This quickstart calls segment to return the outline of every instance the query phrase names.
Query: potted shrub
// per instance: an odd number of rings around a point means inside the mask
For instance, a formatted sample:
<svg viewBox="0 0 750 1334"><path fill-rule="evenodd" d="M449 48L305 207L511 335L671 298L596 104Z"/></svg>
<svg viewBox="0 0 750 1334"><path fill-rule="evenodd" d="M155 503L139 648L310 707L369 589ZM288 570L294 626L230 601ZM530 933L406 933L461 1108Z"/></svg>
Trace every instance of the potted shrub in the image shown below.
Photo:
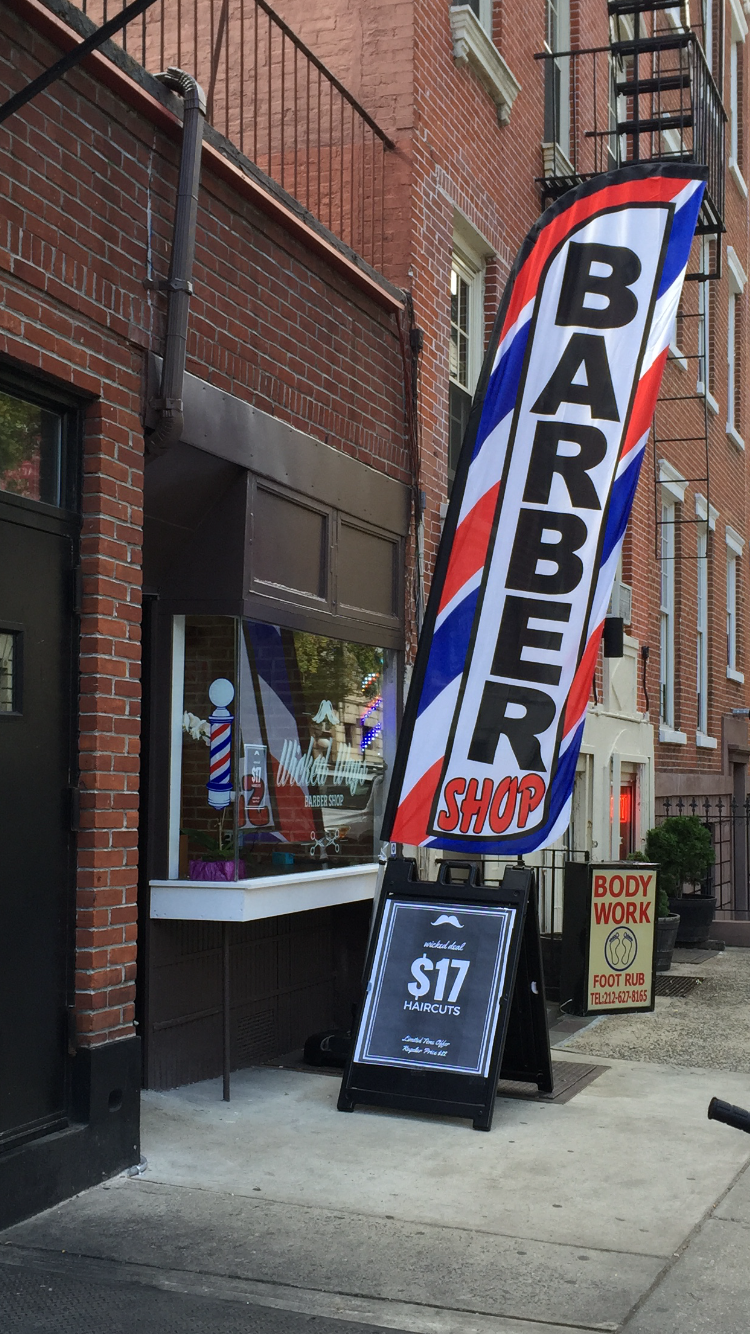
<svg viewBox="0 0 750 1334"><path fill-rule="evenodd" d="M680 921L680 915L672 912L667 892L663 885L660 872L657 878L656 923L656 973L663 973L670 970ZM644 862L657 860L639 851L629 855L628 860Z"/></svg>
<svg viewBox="0 0 750 1334"><path fill-rule="evenodd" d="M660 825L648 831L645 842L646 859L659 864L661 885L668 896L670 911L680 917L676 943L693 944L703 943L708 937L717 901L709 892L708 874L715 860L715 855L711 830L696 815L682 816L667 817Z"/></svg>

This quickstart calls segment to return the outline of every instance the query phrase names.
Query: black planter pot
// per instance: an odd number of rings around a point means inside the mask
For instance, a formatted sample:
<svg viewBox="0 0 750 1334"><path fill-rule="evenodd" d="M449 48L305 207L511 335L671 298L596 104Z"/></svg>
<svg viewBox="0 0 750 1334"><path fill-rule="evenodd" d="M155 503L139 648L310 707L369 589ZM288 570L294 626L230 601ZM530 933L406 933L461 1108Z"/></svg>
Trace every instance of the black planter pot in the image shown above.
<svg viewBox="0 0 750 1334"><path fill-rule="evenodd" d="M673 952L680 923L679 914L675 913L666 917L657 918L656 967L656 973L664 973L670 971Z"/></svg>
<svg viewBox="0 0 750 1334"><path fill-rule="evenodd" d="M716 905L716 898L696 895L688 895L683 897L669 899L670 913L679 915L680 921L677 934L677 944L700 944L708 939Z"/></svg>

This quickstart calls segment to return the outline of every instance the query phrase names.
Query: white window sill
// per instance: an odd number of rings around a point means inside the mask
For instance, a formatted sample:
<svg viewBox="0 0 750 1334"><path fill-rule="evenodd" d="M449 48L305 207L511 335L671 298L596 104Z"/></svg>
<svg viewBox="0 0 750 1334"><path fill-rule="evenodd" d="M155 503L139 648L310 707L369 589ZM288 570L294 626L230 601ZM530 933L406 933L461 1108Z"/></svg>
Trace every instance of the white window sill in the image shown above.
<svg viewBox="0 0 750 1334"><path fill-rule="evenodd" d="M726 433L728 437L738 449L744 452L745 448L744 440L734 426L727 424L726 429Z"/></svg>
<svg viewBox="0 0 750 1334"><path fill-rule="evenodd" d="M459 67L471 67L495 103L499 124L508 124L513 103L520 89L520 85L469 5L450 6L449 12L454 59Z"/></svg>
<svg viewBox="0 0 750 1334"><path fill-rule="evenodd" d="M226 882L208 882L184 880L152 880L150 915L152 919L219 921L250 921L374 898L379 865L374 863Z"/></svg>
<svg viewBox="0 0 750 1334"><path fill-rule="evenodd" d="M688 368L688 363L686 355L682 351L675 343L671 343L669 347L669 360L685 372Z"/></svg>
<svg viewBox="0 0 750 1334"><path fill-rule="evenodd" d="M699 381L696 386L696 392L697 396L705 398L709 411L714 415L718 415L719 411L719 407L718 403L710 391L705 388L703 382Z"/></svg>
<svg viewBox="0 0 750 1334"><path fill-rule="evenodd" d="M696 735L696 748L716 749L718 745L717 739L709 736L697 730Z"/></svg>
<svg viewBox="0 0 750 1334"><path fill-rule="evenodd" d="M542 154L543 173L545 177L558 177L569 178L577 181L580 179L568 157L559 144L552 142L542 142L541 146Z"/></svg>
<svg viewBox="0 0 750 1334"><path fill-rule="evenodd" d="M744 673L728 666L726 672L727 679L743 685L745 678Z"/></svg>
<svg viewBox="0 0 750 1334"><path fill-rule="evenodd" d="M743 199L748 199L748 187L740 170L735 160L730 157L728 165L729 172L739 192Z"/></svg>
<svg viewBox="0 0 750 1334"><path fill-rule="evenodd" d="M683 745L687 744L687 736L684 732L676 730L663 724L659 728L659 733L658 738L661 743Z"/></svg>

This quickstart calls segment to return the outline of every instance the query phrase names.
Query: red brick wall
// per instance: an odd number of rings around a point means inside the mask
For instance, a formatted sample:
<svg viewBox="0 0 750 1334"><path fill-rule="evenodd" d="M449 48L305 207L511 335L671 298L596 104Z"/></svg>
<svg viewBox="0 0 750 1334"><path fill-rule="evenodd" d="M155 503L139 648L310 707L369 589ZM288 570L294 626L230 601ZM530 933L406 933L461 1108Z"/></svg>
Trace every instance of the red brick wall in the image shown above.
<svg viewBox="0 0 750 1334"><path fill-rule="evenodd" d="M279 0L279 11L363 102L408 158L408 173L395 161L390 167L398 186L399 227L391 229L396 245L387 271L412 291L417 322L426 331L420 378L421 486L426 492L425 546L428 583L440 536L440 507L445 498L448 422L449 267L452 247L454 203L497 252L486 274L487 332L515 252L541 208L535 178L540 175L543 131L543 63L533 60L544 44L544 3L520 6L517 0L494 0L494 42L522 86L506 126L498 126L493 103L472 71L459 69L453 60L448 1L413 0L412 4L335 0L323 7L296 0ZM714 389L720 412L710 418L709 481L690 481L677 536L679 555L676 565L676 726L688 734L687 746L656 744L656 766L663 771L720 772L722 715L746 703L745 687L726 678L725 633L726 524L746 532L745 456L726 434L726 345L728 287L726 277L712 285ZM651 721L659 728L659 576L655 517L654 450L650 441L624 550L624 579L633 585L633 622L629 631L650 648L647 676ZM720 513L709 556L709 733L720 741L716 750L696 748L696 493L707 494ZM661 437L681 438L658 449L688 479L703 479L707 473L703 444L684 439L702 433L699 405L662 402L658 416ZM571 48L602 47L609 41L605 0L571 0ZM731 244L748 273L748 202L727 174L725 244ZM662 401L694 388L698 372L693 358L685 371L672 364L665 375ZM685 292L684 352L695 358L697 347L697 286L688 284ZM593 115L590 67L582 60L575 85L576 111L581 121ZM738 585L739 638L738 667L749 672L744 571ZM729 12L727 7L724 76L714 60L714 71L729 107ZM748 434L745 355L741 395L741 434ZM411 189L410 226L403 225L403 183ZM750 115L749 79L743 81L745 144ZM747 292L741 300L743 328L748 329ZM747 182L750 172L746 147L741 168ZM639 708L647 708L639 670ZM693 0L693 23L699 23L699 4Z"/></svg>
<svg viewBox="0 0 750 1334"><path fill-rule="evenodd" d="M117 79L77 69L7 122L0 147L0 352L94 398L86 412L83 493L80 724L81 832L78 838L76 1001L79 1039L88 1045L132 1034L137 946L137 841L140 717L140 568L144 450L142 420L146 349L161 351L165 301L144 289L143 278L168 274L180 133L164 133L164 116L136 108L117 93ZM187 370L407 483L411 476L404 436L403 369L395 317L391 310L354 287L301 240L270 220L206 167L204 158ZM54 62L61 50L5 8L0 15L0 101Z"/></svg>
<svg viewBox="0 0 750 1334"><path fill-rule="evenodd" d="M453 57L448 3L419 0L407 5L393 0L333 0L323 8L299 0L279 0L278 11L364 104L407 159L408 172L398 157L390 165L393 248L387 252L386 275L408 287L413 296L416 322L426 332L420 370L421 488L426 492L425 560L428 585L439 542L447 483L450 281L455 204L496 253L487 266L485 296L487 337L516 251L539 212L539 193L534 181L541 173L544 68L534 58L544 42L544 7L540 0L520 21L515 0L495 0L494 40L521 87L508 124L500 127L493 101L472 70L458 68ZM581 41L587 45L606 42L607 23L604 6L595 0L579 23L574 0L574 23ZM409 225L403 216L406 185L411 188Z"/></svg>
<svg viewBox="0 0 750 1334"><path fill-rule="evenodd" d="M719 413L709 410L708 465L703 440L690 441L686 438L704 433L702 400L668 404L667 399L694 393L698 376L698 284L685 283L679 348L688 356L686 370L673 360L667 364L657 415L657 434L665 441L654 449L653 434L649 443L624 551L624 578L634 586L632 633L650 647L648 674L651 719L656 728L655 759L660 791L668 791L670 774L719 775L722 769L722 716L747 705L750 667L747 612L747 553L738 562L738 633L737 666L749 678L745 685L726 678L726 525L747 536L746 454L727 435L727 329L729 288L726 261L722 278L709 284L713 372L711 382ZM667 459L689 482L683 505L677 507L676 547L675 578L675 727L688 735L685 746L658 742L659 701L660 590L657 554L660 536L655 524L655 510L662 498L654 483L654 453ZM697 748L696 644L697 554L696 494L707 495L719 514L714 533L709 535L708 580L708 734L719 741L716 749ZM725 218L727 231L721 247L733 246L744 271L748 272L749 203L727 170ZM745 441L750 428L747 413L747 351L742 352L738 430ZM724 75L715 60L713 72L723 92L725 108L729 109L729 10L727 5ZM747 288L737 302L743 329L747 329ZM742 92L745 127L750 123L750 102L747 83ZM740 167L746 182L750 171L746 147ZM698 248L695 242L689 268L698 270ZM693 3L693 23L699 22L698 6ZM727 125L727 163L729 159L729 129ZM645 700L640 690L640 707L645 710Z"/></svg>

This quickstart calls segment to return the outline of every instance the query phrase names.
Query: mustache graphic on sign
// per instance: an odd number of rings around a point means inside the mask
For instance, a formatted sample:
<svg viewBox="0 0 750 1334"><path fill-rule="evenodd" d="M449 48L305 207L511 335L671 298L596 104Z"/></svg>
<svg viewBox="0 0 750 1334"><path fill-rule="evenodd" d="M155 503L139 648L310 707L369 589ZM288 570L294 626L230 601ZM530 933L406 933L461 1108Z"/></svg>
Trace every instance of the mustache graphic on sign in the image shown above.
<svg viewBox="0 0 750 1334"><path fill-rule="evenodd" d="M464 441L417 656L382 834L395 842L459 851L522 854L554 842L568 825L575 770L606 611L663 371L704 186L705 170L684 164L647 164L609 173L568 193L539 220L520 251L495 325Z"/></svg>

